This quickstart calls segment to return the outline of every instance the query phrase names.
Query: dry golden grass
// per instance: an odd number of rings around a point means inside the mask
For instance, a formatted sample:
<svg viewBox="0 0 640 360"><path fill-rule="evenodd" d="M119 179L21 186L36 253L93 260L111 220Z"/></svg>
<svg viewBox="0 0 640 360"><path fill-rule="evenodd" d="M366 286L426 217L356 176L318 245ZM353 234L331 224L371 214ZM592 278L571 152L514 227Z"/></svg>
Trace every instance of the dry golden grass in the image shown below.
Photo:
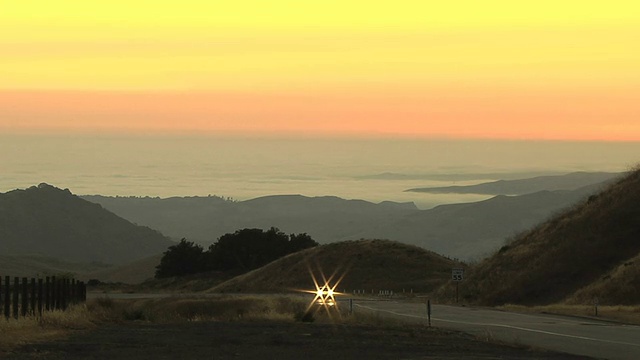
<svg viewBox="0 0 640 360"><path fill-rule="evenodd" d="M391 290L397 293L417 292L428 293L450 279L452 267L466 267L465 265L418 247L388 240L358 240L340 242L323 245L286 256L263 267L232 279L212 288L210 292L244 293L251 292L276 292L300 289L312 289L314 285L310 275L310 270L321 280L321 269L328 278L335 273L334 281L344 275L336 291L364 290L369 294L373 289L375 294L380 290Z"/></svg>
<svg viewBox="0 0 640 360"><path fill-rule="evenodd" d="M596 318L594 305L580 305L556 304L541 306L527 306L508 304L497 308L509 311L524 313L545 313ZM640 305L632 306L606 306L598 305L598 319L609 320L632 324L640 324Z"/></svg>
<svg viewBox="0 0 640 360"><path fill-rule="evenodd" d="M300 319L307 308L309 297L269 295L263 296L227 296L211 298L204 297L125 300L116 300L108 298L101 298L88 301L86 305L80 305L72 307L66 311L45 312L42 318L32 317L5 320L0 318L0 355L23 344L54 340L66 337L71 330L88 330L105 323L122 323L128 321L143 321L161 323L191 321L254 321L258 320L281 321L295 321Z"/></svg>
<svg viewBox="0 0 640 360"><path fill-rule="evenodd" d="M113 283L138 284L143 282L148 279L153 279L155 272L155 267L159 264L162 257L162 254L151 256L125 264L83 273L80 277L82 280L97 279L103 282Z"/></svg>
<svg viewBox="0 0 640 360"><path fill-rule="evenodd" d="M211 321L266 320L293 321L295 317L304 312L307 306L308 297L277 295L247 296L196 297L174 297L159 299L116 300L105 298L91 300L87 305L93 321L98 322L144 321L162 323L188 321Z"/></svg>
<svg viewBox="0 0 640 360"><path fill-rule="evenodd" d="M563 302L574 294L579 295L573 302L581 302L600 293L601 302L608 305L640 303L640 294L634 285L640 281L640 271L631 271L636 266L624 265L640 254L640 226L640 170L635 170L619 180L600 193L592 196L572 208L518 236L494 255L474 267L461 287L461 296L465 301L492 306L506 304L543 305ZM450 293L452 286L439 290L439 295ZM588 287L600 280L600 284L592 289ZM586 289L580 294L575 294L581 289ZM617 275L624 271L624 276Z"/></svg>
<svg viewBox="0 0 640 360"><path fill-rule="evenodd" d="M137 287L141 291L155 291L159 290L163 291L180 292L195 292L207 290L223 282L232 278L239 274L232 272L211 271L207 272L187 275L186 276L157 279L151 279L144 282Z"/></svg>
<svg viewBox="0 0 640 360"><path fill-rule="evenodd" d="M10 320L0 319L0 353L7 351L23 344L52 340L65 336L69 330L74 330L89 329L95 326L91 320L91 316L86 306L82 305L78 305L72 307L66 311L61 311L45 312L41 318L31 316L17 319L10 318Z"/></svg>
<svg viewBox="0 0 640 360"><path fill-rule="evenodd" d="M640 253L639 255L622 263L587 286L580 289L564 301L569 304L585 304L592 303L596 297L601 305L631 305L638 304L640 297L640 288L637 283L640 279Z"/></svg>

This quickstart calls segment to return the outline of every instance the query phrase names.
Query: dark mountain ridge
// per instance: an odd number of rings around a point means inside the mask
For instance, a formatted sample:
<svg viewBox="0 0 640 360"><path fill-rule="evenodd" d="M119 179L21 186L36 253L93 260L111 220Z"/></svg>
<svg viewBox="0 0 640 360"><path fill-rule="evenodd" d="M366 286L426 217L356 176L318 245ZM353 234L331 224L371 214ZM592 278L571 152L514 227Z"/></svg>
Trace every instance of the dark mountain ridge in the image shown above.
<svg viewBox="0 0 640 360"><path fill-rule="evenodd" d="M68 261L83 262L124 263L162 252L174 243L158 232L149 228L135 225L106 210L101 206L82 199L74 195L68 190L62 190L46 184L41 184L24 190L16 190L0 194L0 253L8 255L40 254Z"/></svg>

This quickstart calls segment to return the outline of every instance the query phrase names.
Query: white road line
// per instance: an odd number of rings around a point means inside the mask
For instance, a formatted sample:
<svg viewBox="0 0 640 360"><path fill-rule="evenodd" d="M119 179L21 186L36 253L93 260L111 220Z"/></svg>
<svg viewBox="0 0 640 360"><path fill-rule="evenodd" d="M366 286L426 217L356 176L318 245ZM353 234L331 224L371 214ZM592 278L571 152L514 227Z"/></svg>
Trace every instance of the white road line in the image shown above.
<svg viewBox="0 0 640 360"><path fill-rule="evenodd" d="M484 326L499 327L512 329L543 334L564 337L599 342L638 347L640 347L640 344L636 343L631 343L607 340L573 335L559 333L540 330L526 328L502 324L480 323L458 321L436 318L432 317L432 320L445 322L469 325ZM423 319L427 320L426 316L420 316L400 313L393 311L377 309L357 304L353 305L374 311L379 311L401 316Z"/></svg>

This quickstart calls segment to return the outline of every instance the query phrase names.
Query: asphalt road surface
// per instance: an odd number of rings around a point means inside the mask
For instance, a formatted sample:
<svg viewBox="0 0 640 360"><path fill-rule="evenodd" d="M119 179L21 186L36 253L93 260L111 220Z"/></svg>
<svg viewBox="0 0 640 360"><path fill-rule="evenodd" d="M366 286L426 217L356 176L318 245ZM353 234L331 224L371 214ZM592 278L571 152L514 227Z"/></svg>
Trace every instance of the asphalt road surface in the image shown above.
<svg viewBox="0 0 640 360"><path fill-rule="evenodd" d="M640 359L640 326L625 325L595 320L543 314L522 314L486 309L438 305L432 305L431 326L458 330L482 337L488 337L502 341L573 354L614 360L621 359ZM410 321L427 323L426 304L421 304L391 301L376 301L354 300L354 311L365 309L376 311L381 315Z"/></svg>

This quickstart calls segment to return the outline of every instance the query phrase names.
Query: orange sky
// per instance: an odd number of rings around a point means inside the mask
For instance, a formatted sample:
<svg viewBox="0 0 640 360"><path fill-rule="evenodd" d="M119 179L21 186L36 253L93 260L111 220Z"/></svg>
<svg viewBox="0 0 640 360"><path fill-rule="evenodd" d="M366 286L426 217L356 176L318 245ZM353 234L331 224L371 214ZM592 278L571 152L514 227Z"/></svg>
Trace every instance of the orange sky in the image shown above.
<svg viewBox="0 0 640 360"><path fill-rule="evenodd" d="M287 1L264 2L244 0L226 4L193 0L125 2L121 0L82 2L76 0L48 1L25 0L0 6L0 130L7 132L99 132L272 134L352 136L599 140L640 140L640 6L628 1L593 2L577 1L558 2L463 1L448 5L434 2L402 0L383 5L359 1L316 4Z"/></svg>

